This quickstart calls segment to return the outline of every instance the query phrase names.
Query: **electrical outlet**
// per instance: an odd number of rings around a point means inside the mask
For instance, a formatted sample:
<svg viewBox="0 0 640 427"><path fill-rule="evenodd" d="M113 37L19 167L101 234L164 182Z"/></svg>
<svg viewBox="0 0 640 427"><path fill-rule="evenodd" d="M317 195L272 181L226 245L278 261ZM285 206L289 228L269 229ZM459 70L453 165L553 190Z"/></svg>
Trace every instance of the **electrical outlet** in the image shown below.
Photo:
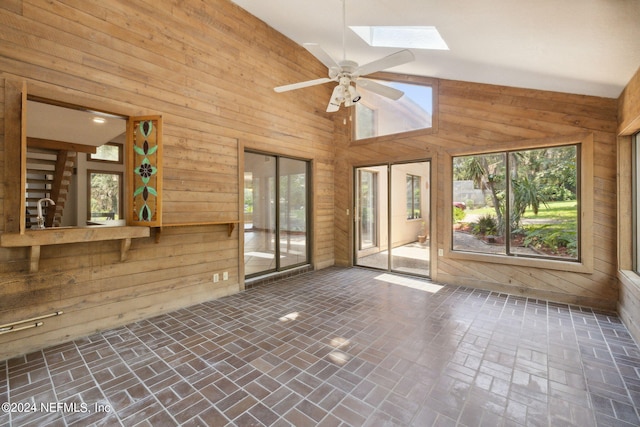
<svg viewBox="0 0 640 427"><path fill-rule="evenodd" d="M438 249L438 256L443 256L444 254L444 253L443 249Z"/></svg>
<svg viewBox="0 0 640 427"><path fill-rule="evenodd" d="M223 271L223 280L228 280L229 278L229 274L226 270L224 273Z"/></svg>
<svg viewBox="0 0 640 427"><path fill-rule="evenodd" d="M214 283L218 283L219 281L219 274L217 273L216 272L213 276L213 281Z"/></svg>

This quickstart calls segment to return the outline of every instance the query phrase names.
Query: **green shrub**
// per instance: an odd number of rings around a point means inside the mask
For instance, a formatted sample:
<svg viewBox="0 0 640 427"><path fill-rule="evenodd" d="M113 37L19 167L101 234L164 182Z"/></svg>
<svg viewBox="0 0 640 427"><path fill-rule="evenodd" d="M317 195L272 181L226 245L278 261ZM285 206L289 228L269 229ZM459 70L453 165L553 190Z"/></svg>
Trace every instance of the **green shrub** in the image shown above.
<svg viewBox="0 0 640 427"><path fill-rule="evenodd" d="M472 226L472 231L474 234L487 235L493 235L497 234L497 223L495 217L490 215L482 215Z"/></svg>
<svg viewBox="0 0 640 427"><path fill-rule="evenodd" d="M555 252L565 249L569 255L573 257L577 256L577 232L574 230L568 230L549 225L542 225L544 226L526 227L525 232L524 245L540 249L546 249Z"/></svg>
<svg viewBox="0 0 640 427"><path fill-rule="evenodd" d="M464 210L460 208L456 207L454 207L453 210L453 218L455 222L459 222L463 220L466 214Z"/></svg>

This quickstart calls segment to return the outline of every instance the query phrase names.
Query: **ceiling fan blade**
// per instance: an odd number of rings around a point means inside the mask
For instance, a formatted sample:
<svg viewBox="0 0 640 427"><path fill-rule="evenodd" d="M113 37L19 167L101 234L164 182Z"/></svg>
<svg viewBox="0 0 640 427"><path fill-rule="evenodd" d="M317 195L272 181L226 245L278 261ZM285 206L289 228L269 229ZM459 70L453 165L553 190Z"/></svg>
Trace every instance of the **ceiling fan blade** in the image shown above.
<svg viewBox="0 0 640 427"><path fill-rule="evenodd" d="M321 48L319 44L311 43L304 43L303 46L319 60L329 69L334 68L340 69L340 68L336 61L325 51Z"/></svg>
<svg viewBox="0 0 640 427"><path fill-rule="evenodd" d="M366 75L400 65L413 61L415 58L414 54L409 50L403 50L398 52L397 52L380 59L361 66L353 73L357 75Z"/></svg>
<svg viewBox="0 0 640 427"><path fill-rule="evenodd" d="M368 79L361 78L357 80L357 86L370 91L391 99L393 100L397 100L403 96L404 92L394 88L376 82Z"/></svg>
<svg viewBox="0 0 640 427"><path fill-rule="evenodd" d="M307 81L276 87L275 86L274 91L279 93L298 89L313 86L322 84L333 81L332 79L328 78L321 78L313 80Z"/></svg>

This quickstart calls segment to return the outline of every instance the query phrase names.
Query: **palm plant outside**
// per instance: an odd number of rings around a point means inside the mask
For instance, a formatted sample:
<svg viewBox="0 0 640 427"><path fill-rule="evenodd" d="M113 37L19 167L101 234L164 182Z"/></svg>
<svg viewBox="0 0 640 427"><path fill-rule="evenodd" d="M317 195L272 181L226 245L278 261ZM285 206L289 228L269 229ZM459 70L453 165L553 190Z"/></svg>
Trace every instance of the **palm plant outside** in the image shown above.
<svg viewBox="0 0 640 427"><path fill-rule="evenodd" d="M521 236L524 242L532 247L539 246L548 251L556 251L560 249L574 257L576 249L578 200L577 195L577 158L578 150L576 146L564 146L504 153L496 153L468 156L455 157L453 163L454 181L472 181L475 189L480 190L484 196L485 206L482 210L470 210L467 214L489 213L495 218L496 234L504 238L507 234L511 237ZM558 209L557 203L563 203L562 214ZM454 201L465 201L455 199L461 195L454 194ZM538 218L542 211L547 212ZM508 216L509 222L504 221Z"/></svg>

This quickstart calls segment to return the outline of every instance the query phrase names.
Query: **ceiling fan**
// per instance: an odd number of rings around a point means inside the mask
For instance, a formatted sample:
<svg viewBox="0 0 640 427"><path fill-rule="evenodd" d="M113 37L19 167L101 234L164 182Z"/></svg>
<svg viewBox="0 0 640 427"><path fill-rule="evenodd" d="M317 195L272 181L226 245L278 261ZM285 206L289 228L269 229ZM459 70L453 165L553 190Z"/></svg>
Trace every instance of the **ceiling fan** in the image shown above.
<svg viewBox="0 0 640 427"><path fill-rule="evenodd" d="M326 112L335 112L339 110L340 106L344 101L345 107L350 107L360 100L360 96L355 87L356 81L358 86L365 88L370 91L394 100L397 100L403 96L404 92L362 77L376 72L404 64L415 60L414 54L409 50L400 51L361 66L354 61L346 60L346 0L343 0L343 60L337 62L316 43L304 43L303 46L328 68L328 77L290 84L274 88L275 92L284 92L322 84L335 81L339 84L334 88Z"/></svg>

